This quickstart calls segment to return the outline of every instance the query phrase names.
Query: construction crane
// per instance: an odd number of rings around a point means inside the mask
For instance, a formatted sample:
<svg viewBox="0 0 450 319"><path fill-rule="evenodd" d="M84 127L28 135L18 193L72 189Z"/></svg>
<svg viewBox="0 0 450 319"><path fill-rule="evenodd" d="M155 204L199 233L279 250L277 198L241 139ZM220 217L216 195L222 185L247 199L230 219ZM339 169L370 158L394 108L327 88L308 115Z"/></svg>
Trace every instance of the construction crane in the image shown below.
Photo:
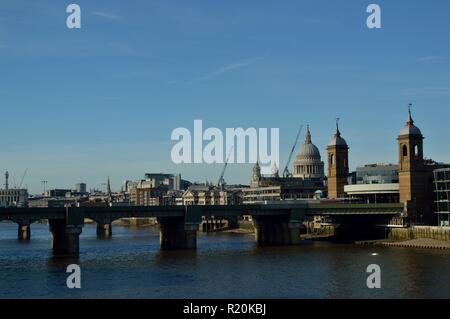
<svg viewBox="0 0 450 319"><path fill-rule="evenodd" d="M298 131L294 144L290 153L287 161L286 166L283 172L283 177L285 178L292 177L292 175L288 169L294 152L298 142L301 132L303 128L303 125L301 125Z"/></svg>
<svg viewBox="0 0 450 319"><path fill-rule="evenodd" d="M46 189L46 183L47 185L48 181L44 180L40 182L43 184L43 194L45 197Z"/></svg>
<svg viewBox="0 0 450 319"><path fill-rule="evenodd" d="M17 185L14 174L11 174L11 176L13 180L13 185L14 189L17 189Z"/></svg>
<svg viewBox="0 0 450 319"><path fill-rule="evenodd" d="M225 182L224 178L225 172L229 162L230 157L234 148L234 146L232 146L228 154L222 171L220 177L218 181L218 188L219 186L222 190L224 188Z"/></svg>
<svg viewBox="0 0 450 319"><path fill-rule="evenodd" d="M28 168L26 168L22 177L18 188L21 189L23 182L28 170Z"/></svg>

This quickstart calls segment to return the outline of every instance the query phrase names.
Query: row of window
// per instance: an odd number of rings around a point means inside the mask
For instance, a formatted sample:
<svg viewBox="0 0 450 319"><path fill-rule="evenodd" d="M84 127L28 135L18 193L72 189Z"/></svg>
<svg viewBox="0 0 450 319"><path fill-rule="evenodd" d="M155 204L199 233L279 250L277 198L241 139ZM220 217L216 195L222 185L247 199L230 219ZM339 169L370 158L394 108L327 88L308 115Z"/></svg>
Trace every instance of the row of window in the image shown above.
<svg viewBox="0 0 450 319"><path fill-rule="evenodd" d="M3 196L25 196L25 194L23 192L19 191L3 190L4 191L0 191L0 197Z"/></svg>
<svg viewBox="0 0 450 319"><path fill-rule="evenodd" d="M8 203L24 201L26 200L22 197L18 196L4 196L0 197L0 202L4 202Z"/></svg>
<svg viewBox="0 0 450 319"><path fill-rule="evenodd" d="M435 173L435 179L437 182L442 181L450 181L450 170L446 171L440 171Z"/></svg>
<svg viewBox="0 0 450 319"><path fill-rule="evenodd" d="M418 145L414 145L413 148L413 153L415 158L418 158L420 154L419 153L419 147ZM403 157L407 157L408 155L408 149L407 145L403 145L402 148L402 155Z"/></svg>
<svg viewBox="0 0 450 319"><path fill-rule="evenodd" d="M450 212L450 206L449 202L441 202L437 203L438 212Z"/></svg>
<svg viewBox="0 0 450 319"><path fill-rule="evenodd" d="M329 159L330 166L334 166L336 165L335 160L335 156L334 154L330 154ZM348 163L346 158L344 158L343 161L343 166L346 167L348 166Z"/></svg>
<svg viewBox="0 0 450 319"><path fill-rule="evenodd" d="M297 166L296 169L296 174L323 174L323 167L314 165L308 165L306 166Z"/></svg>
<svg viewBox="0 0 450 319"><path fill-rule="evenodd" d="M437 182L435 183L436 187L436 190L443 191L450 191L450 181L448 182Z"/></svg>

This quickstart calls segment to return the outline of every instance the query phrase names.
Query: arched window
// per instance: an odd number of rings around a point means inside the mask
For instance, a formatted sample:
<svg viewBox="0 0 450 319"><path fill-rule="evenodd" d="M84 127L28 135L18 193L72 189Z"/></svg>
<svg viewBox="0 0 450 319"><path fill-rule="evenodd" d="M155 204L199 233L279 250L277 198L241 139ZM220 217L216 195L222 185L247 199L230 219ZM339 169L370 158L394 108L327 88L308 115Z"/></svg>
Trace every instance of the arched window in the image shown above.
<svg viewBox="0 0 450 319"><path fill-rule="evenodd" d="M414 155L417 159L419 156L419 149L418 145L414 145Z"/></svg>
<svg viewBox="0 0 450 319"><path fill-rule="evenodd" d="M402 149L402 153L403 157L407 157L408 155L408 150L406 145L403 145Z"/></svg>
<svg viewBox="0 0 450 319"><path fill-rule="evenodd" d="M331 154L330 157L330 165L333 166L334 164L334 154Z"/></svg>

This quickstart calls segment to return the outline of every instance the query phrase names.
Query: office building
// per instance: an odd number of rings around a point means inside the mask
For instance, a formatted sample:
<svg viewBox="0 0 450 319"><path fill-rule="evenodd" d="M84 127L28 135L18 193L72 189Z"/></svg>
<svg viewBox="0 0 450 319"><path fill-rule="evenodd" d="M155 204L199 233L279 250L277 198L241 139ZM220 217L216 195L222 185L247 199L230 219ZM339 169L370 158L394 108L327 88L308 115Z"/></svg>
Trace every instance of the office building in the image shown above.
<svg viewBox="0 0 450 319"><path fill-rule="evenodd" d="M438 225L450 227L450 168L435 169L434 172L435 191L436 197L436 211L438 218Z"/></svg>
<svg viewBox="0 0 450 319"><path fill-rule="evenodd" d="M87 193L87 185L84 183L80 183L76 184L76 192L80 194L84 194Z"/></svg>
<svg viewBox="0 0 450 319"><path fill-rule="evenodd" d="M373 204L376 203L398 203L400 190L398 175L398 166L391 164L371 164L360 167L358 167L354 173L355 178L351 181L354 182L344 186L344 190L346 197L357 200L361 203Z"/></svg>

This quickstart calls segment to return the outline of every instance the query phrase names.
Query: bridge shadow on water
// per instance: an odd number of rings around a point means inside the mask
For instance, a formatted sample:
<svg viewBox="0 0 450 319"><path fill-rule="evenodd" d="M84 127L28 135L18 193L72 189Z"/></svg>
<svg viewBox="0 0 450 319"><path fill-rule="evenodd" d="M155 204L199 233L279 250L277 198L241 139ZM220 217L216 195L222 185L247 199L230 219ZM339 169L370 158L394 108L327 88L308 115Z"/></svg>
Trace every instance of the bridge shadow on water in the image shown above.
<svg viewBox="0 0 450 319"><path fill-rule="evenodd" d="M80 257L74 256L56 256L52 255L48 257L47 262L47 270L50 272L65 272L68 266L73 264L80 265L81 261Z"/></svg>
<svg viewBox="0 0 450 319"><path fill-rule="evenodd" d="M166 251L162 250L153 255L154 263L159 266L165 266L172 265L175 263L183 263L193 265L195 265L198 259L199 255L198 251L194 250L188 250Z"/></svg>

